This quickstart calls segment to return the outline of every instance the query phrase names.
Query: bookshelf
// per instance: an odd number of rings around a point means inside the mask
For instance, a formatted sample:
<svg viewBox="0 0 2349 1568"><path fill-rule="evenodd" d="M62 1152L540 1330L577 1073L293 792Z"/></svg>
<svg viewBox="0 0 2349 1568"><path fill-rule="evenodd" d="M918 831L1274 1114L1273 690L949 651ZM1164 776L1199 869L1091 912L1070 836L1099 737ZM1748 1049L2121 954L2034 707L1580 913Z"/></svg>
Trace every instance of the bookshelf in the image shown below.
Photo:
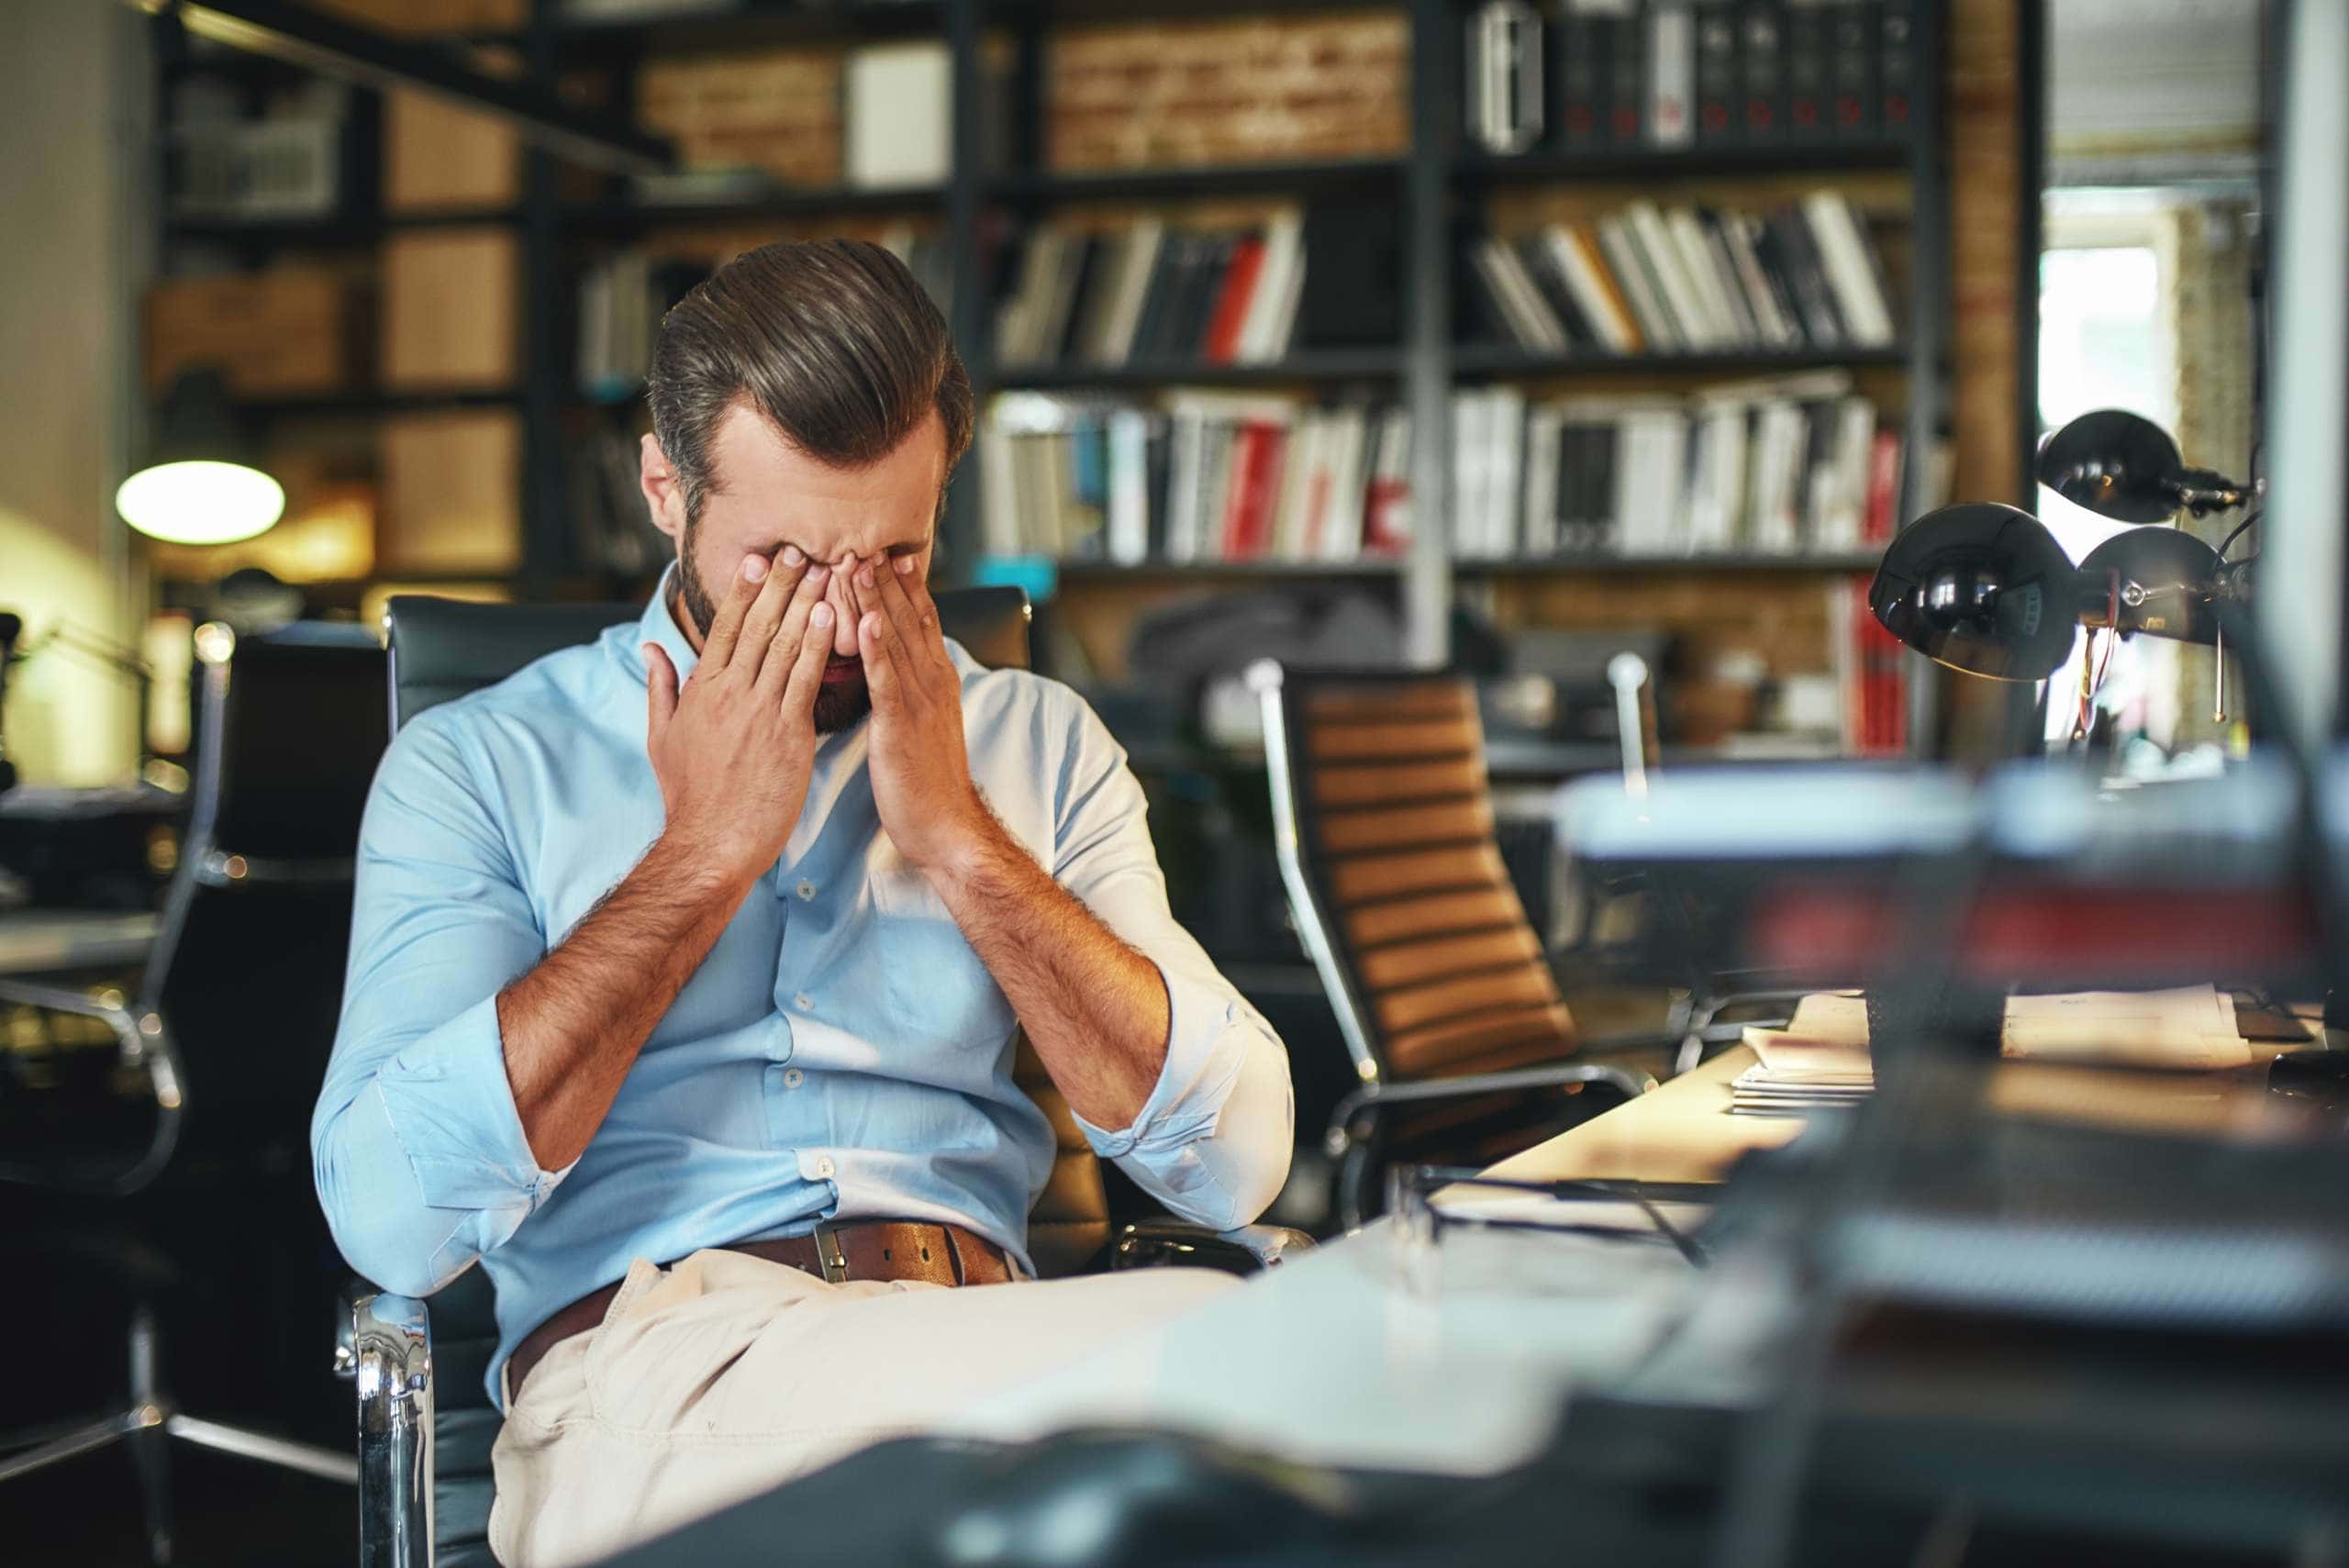
<svg viewBox="0 0 2349 1568"><path fill-rule="evenodd" d="M554 0L540 0L524 32L471 39L508 49L536 73L607 71L623 103L634 70L664 55L941 37L948 45L956 149L980 148L990 39L1007 39L1015 68L998 168L959 158L942 183L907 188L773 188L733 198L645 201L607 185L596 195L545 152L523 150L518 202L487 211L384 213L369 178L350 183L361 205L324 220L166 222L163 240L223 247L250 264L281 255L361 250L406 231L493 226L517 236L523 276L516 317L518 385L445 395L359 392L249 405L273 423L481 407L513 408L520 418L522 562L508 584L518 595L607 596L639 590L640 580L581 573L573 565L564 439L578 420L618 418L615 406L582 395L572 377L573 289L593 249L692 229L915 218L937 228L952 260L952 321L982 408L996 392L1152 394L1169 387L1377 395L1408 408L1418 431L1445 429L1453 394L1465 387L1517 384L1600 393L1666 383L1844 369L1898 387L1910 497L1945 419L1950 336L1950 195L1943 145L1944 0L1910 0L1917 28L1915 91L1908 130L1798 143L1486 153L1464 134L1464 0L844 0L824 6L753 3L714 15L567 20ZM1620 355L1537 352L1460 337L1457 228L1493 199L1585 185L1707 184L1873 176L1906 178L1906 317L1892 345L1860 349L1732 349ZM1267 197L1299 203L1366 197L1393 205L1401 247L1400 329L1391 345L1296 350L1271 363L1208 364L1152 355L1116 366L997 364L993 318L1004 232L1073 209ZM1040 71L1062 28L1127 22L1297 17L1366 10L1399 17L1408 38L1408 141L1389 154L1077 172L1047 168ZM1403 560L1158 564L1060 563L1063 592L1082 593L1097 583L1397 582L1414 659L1442 662L1455 589L1510 576L1754 578L1770 591L1809 592L1804 580L1871 570L1875 553L1579 556L1496 562L1454 559L1441 528L1421 525ZM1448 440L1413 440L1408 484L1419 518L1447 517L1457 485ZM983 452L975 445L949 500L947 560L966 567L979 553ZM174 19L156 18L165 90L189 68ZM266 61L250 66L254 93L290 80L286 67Z"/></svg>

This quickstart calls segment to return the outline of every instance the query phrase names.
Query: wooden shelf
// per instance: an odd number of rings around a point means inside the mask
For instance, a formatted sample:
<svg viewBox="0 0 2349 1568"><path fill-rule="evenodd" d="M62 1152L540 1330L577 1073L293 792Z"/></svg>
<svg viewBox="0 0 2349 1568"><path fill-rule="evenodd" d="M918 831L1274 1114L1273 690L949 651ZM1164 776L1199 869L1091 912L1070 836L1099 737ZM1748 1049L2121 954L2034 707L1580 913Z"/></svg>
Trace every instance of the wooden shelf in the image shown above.
<svg viewBox="0 0 2349 1568"><path fill-rule="evenodd" d="M1379 558L1343 562L1278 561L1221 562L1150 562L1134 565L1096 561L1062 561L1055 563L1057 573L1064 581L1286 578L1340 580L1397 577L1403 562L1397 558Z"/></svg>
<svg viewBox="0 0 2349 1568"><path fill-rule="evenodd" d="M1115 366L1064 364L1007 367L993 373L988 390L1125 389L1167 386L1232 387L1271 386L1305 382L1391 380L1401 373L1404 360L1396 349L1305 350L1275 363L1213 365L1184 361L1148 361Z"/></svg>
<svg viewBox="0 0 2349 1568"><path fill-rule="evenodd" d="M558 44L567 54L633 54L667 45L705 49L718 45L740 47L832 39L916 35L934 38L943 31L946 8L941 0L844 0L829 6L756 1L682 14L559 19L553 27ZM502 34L495 41L521 43L525 35Z"/></svg>
<svg viewBox="0 0 2349 1568"><path fill-rule="evenodd" d="M1254 193L1310 193L1393 183L1403 166L1395 159L1354 160L1273 161L1257 163L1017 174L989 181L984 189L991 199L1011 205L1034 205L1097 199L1131 200Z"/></svg>
<svg viewBox="0 0 2349 1568"><path fill-rule="evenodd" d="M583 233L626 234L658 226L754 222L766 218L879 213L938 208L945 200L943 186L927 185L880 189L837 187L801 190L780 188L738 198L668 202L628 199L566 206L558 219L565 228Z"/></svg>
<svg viewBox="0 0 2349 1568"><path fill-rule="evenodd" d="M1905 169L1916 154L1909 139L1874 137L1839 141L1703 147L1687 150L1639 148L1578 150L1542 150L1510 158L1477 152L1464 153L1453 169L1456 183L1476 186L1608 178L1693 178L1776 173L1804 174Z"/></svg>
<svg viewBox="0 0 2349 1568"><path fill-rule="evenodd" d="M390 392L373 389L238 400L236 407L247 415L266 419L351 417L445 412L464 409L516 406L523 400L520 388L503 388L431 392Z"/></svg>
<svg viewBox="0 0 2349 1568"><path fill-rule="evenodd" d="M1454 577L1487 578L1512 575L1564 575L1586 573L1679 573L1694 575L1728 575L1751 573L1838 574L1875 571L1882 558L1881 549L1848 552L1786 554L1729 553L1661 556L1648 555L1590 555L1488 561L1455 560L1451 567Z"/></svg>
<svg viewBox="0 0 2349 1568"><path fill-rule="evenodd" d="M263 218L259 219L177 217L165 220L165 239L284 248L363 248L380 243L387 233L403 229L499 226L518 223L522 216L512 207L389 213L384 215L331 215L317 217Z"/></svg>
<svg viewBox="0 0 2349 1568"><path fill-rule="evenodd" d="M1908 363L1909 350L1903 344L1878 348L1776 349L1754 347L1619 356L1586 351L1553 354L1530 351L1512 345L1472 344L1453 348L1454 373L1462 376L1524 377L1606 375L1635 376L1658 373L1769 374L1822 369L1901 367Z"/></svg>

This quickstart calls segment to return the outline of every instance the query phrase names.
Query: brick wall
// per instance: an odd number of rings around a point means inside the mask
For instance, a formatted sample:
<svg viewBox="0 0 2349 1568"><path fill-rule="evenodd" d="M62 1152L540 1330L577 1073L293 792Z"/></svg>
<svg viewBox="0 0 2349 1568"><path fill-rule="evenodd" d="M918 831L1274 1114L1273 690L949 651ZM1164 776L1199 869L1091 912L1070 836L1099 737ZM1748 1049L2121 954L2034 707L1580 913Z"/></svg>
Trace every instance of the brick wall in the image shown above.
<svg viewBox="0 0 2349 1568"><path fill-rule="evenodd" d="M1047 164L1061 171L1398 154L1408 144L1408 35L1400 12L1365 11L1290 18L1072 28L1058 32L1050 46L1043 92Z"/></svg>
<svg viewBox="0 0 2349 1568"><path fill-rule="evenodd" d="M674 141L684 166L695 169L754 167L787 183L821 186L838 183L841 168L841 57L837 50L793 50L715 57L670 58L646 63L638 79L639 117L645 128Z"/></svg>

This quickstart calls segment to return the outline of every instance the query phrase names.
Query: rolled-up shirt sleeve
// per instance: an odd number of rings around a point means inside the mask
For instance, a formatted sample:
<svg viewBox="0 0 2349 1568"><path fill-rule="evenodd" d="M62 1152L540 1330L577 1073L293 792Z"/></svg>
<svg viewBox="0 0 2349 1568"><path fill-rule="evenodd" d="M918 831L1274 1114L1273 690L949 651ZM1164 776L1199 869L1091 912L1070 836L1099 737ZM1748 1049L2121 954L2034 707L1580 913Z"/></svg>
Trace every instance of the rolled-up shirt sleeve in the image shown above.
<svg viewBox="0 0 2349 1568"><path fill-rule="evenodd" d="M545 956L545 939L521 886L496 813L475 785L458 740L429 713L406 728L386 754L370 794L358 856L352 936L340 1028L311 1129L314 1177L328 1222L346 1260L373 1282L402 1294L429 1295L509 1238L567 1173L540 1170L531 1154L511 1093L495 1006L496 992Z"/></svg>
<svg viewBox="0 0 2349 1568"><path fill-rule="evenodd" d="M1112 1130L1075 1118L1097 1153L1114 1161L1146 1191L1184 1219L1222 1229L1252 1222L1268 1207L1286 1179L1294 1141L1294 1099L1286 1051L1274 1030L1219 973L1197 942L1174 918L1147 823L1145 796L1118 745L1091 710L1077 703L1081 715L1061 773L1055 876L1116 935L1158 967L1169 1000L1170 1026L1163 1067L1151 1094L1130 1125Z"/></svg>

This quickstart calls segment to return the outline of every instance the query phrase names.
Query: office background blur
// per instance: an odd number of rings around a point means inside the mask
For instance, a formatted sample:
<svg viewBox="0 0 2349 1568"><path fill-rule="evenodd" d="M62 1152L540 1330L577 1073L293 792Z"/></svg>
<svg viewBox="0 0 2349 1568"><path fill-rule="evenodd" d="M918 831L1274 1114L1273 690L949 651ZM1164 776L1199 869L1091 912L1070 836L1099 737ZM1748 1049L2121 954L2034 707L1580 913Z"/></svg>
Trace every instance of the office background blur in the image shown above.
<svg viewBox="0 0 2349 1568"><path fill-rule="evenodd" d="M507 121L412 88L356 85L99 0L6 0L0 142L0 608L24 617L0 724L24 816L77 789L187 787L197 627L376 620L394 593L532 602L641 599L669 558L634 489L642 372L662 309L729 254L772 239L873 239L907 259L947 311L980 401L981 430L950 497L941 575L1025 587L1036 603L1035 662L1092 700L1143 774L1178 912L1290 1042L1298 1085L1299 1173L1277 1218L1326 1229L1332 1209L1318 1134L1354 1072L1278 882L1251 662L1450 665L1475 676L1505 861L1538 930L1569 947L1609 911L1557 877L1547 803L1561 781L1624 765L1618 654L1640 656L1629 749L1649 762L2009 755L2019 721L2068 734L2073 707L1939 674L1874 625L1865 586L1895 528L1951 498L2009 500L2044 516L2070 545L2101 527L2029 481L2040 434L2092 407L2134 408L2223 473L2254 466L2259 236L2270 73L2256 0L2019 0L1694 6L1686 78L1555 52L1532 99L1489 70L1484 6L1179 0L708 4L708 0L315 0L319 11L502 79L548 84L577 123L666 143L670 168L538 150ZM125 527L115 489L156 444L189 371L215 372L239 437L286 495L274 528L228 545L169 543ZM2242 741L2212 707L2210 650L2136 642L2104 681L2096 722L2144 775L2201 768ZM317 1336L290 1307L263 1373L182 1366L184 1392L328 1443L347 1437L348 1396L314 1373L335 1273L316 1229L287 1240L287 1278L317 1277ZM302 1553L348 1503L329 1486L197 1456L239 1499L186 1527L191 1561ZM105 882L62 895L93 909L150 905L176 862L168 810ZM1586 1029L1653 1023L1664 992L1595 976L1575 1008ZM45 1073L74 1043L25 1008L2 1014L20 1073ZM135 1561L135 1524L93 1509L57 1550ZM1536 6L1556 50L1642 7ZM61 1366L99 1365L116 1327L90 1326ZM71 1348L76 1311L61 1298L39 1329ZM233 1305L198 1296L190 1321L226 1323ZM0 902L52 903L19 873ZM43 1507L3 1489L0 1520Z"/></svg>

